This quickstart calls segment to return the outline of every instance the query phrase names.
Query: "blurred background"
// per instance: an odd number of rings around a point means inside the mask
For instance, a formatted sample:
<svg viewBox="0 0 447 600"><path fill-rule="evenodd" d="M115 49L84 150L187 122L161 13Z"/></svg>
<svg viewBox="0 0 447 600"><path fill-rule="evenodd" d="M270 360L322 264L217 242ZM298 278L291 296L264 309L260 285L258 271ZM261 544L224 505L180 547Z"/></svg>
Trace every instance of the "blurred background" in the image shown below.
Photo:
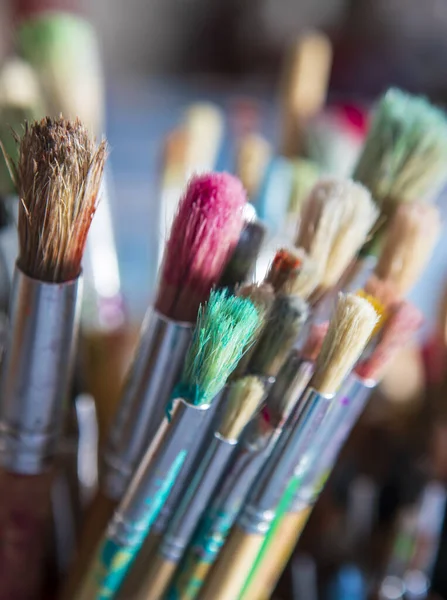
<svg viewBox="0 0 447 600"><path fill-rule="evenodd" d="M20 46L30 62L39 70L38 54L16 33L19 22L42 9L76 14L91 25L85 38L81 36L72 63L83 65L80 103L92 118L97 135L106 135L111 148L107 195L110 212L103 218L103 235L99 231L101 267L97 270L93 257L92 285L107 297L119 292L125 303L131 327L122 335L118 311L113 306L89 321L94 324L89 358L98 361L96 330L114 340L117 365L126 362L129 348L151 296L156 277L160 246L166 238L169 216L185 177L197 167L241 172L241 141L248 136L262 136L260 155L282 146L284 154L299 154L311 163L309 181L315 181L314 173L350 174L367 127L369 110L379 95L392 85L425 96L442 107L447 101L447 0L213 0L109 0L75 1L0 0L0 64L7 65ZM438 201L443 217L443 231L430 264L409 297L424 312L426 323L418 343L408 348L376 395L350 439L274 595L275 599L366 598L366 580L371 572L392 576L399 553L398 541L406 536L425 549L426 556L418 565L426 578L410 598L426 598L428 591L424 581L432 580L434 592L447 599L447 523L443 528L447 471L447 428L445 371L447 351L447 247L446 236L447 194L441 190ZM308 57L301 68L304 92L300 98L306 133L302 148L288 149L280 119L284 101L284 76L298 43L310 39ZM211 143L186 166L178 167L184 153L181 132L189 127ZM10 81L20 104L21 74L0 80L0 104L8 97L5 82ZM89 382L96 394L105 394L103 382ZM273 234L264 261L270 260L276 242ZM401 598L391 584L383 598ZM91 44L99 49L94 61L85 49ZM106 427L110 415L99 414L100 426ZM68 29L60 35L66 41L71 34ZM255 176L253 198L260 184Z"/></svg>

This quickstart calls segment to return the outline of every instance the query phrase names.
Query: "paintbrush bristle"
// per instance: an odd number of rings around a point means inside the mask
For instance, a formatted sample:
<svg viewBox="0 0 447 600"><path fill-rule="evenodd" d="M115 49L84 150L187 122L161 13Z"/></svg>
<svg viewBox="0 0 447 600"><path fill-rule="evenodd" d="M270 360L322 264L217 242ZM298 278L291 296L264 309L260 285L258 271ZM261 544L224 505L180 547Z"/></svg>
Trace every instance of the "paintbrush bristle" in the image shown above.
<svg viewBox="0 0 447 600"><path fill-rule="evenodd" d="M372 333L377 321L377 315L372 305L365 299L352 294L339 294L338 301L319 355L317 359L314 376L312 378L311 384L318 392L331 395L336 393L362 353Z"/></svg>
<svg viewBox="0 0 447 600"><path fill-rule="evenodd" d="M266 277L266 281L271 284L276 292L291 295L297 295L306 300L315 288L318 282L318 275L314 265L303 248L290 249L286 248L281 248L276 253Z"/></svg>
<svg viewBox="0 0 447 600"><path fill-rule="evenodd" d="M19 145L19 155L16 164L9 160L10 169L20 197L18 221L19 255L17 263L21 270L32 278L48 282L65 282L76 278L81 270L81 263L88 233L96 207L106 156L106 144L104 140L97 148L79 120L71 122L61 117L57 119L45 118L30 125L26 124L22 139L16 138Z"/></svg>
<svg viewBox="0 0 447 600"><path fill-rule="evenodd" d="M399 206L389 226L383 248L374 272L380 279L392 282L401 298L409 291L420 277L430 258L440 233L441 225L439 210L433 205L417 203L413 203Z"/></svg>
<svg viewBox="0 0 447 600"><path fill-rule="evenodd" d="M356 295L367 300L373 307L376 313L377 317L377 321L375 326L371 334L371 338L378 334L384 325L387 319L389 314L387 306L383 304L381 300L376 296L372 294L368 293L364 290L359 290Z"/></svg>
<svg viewBox="0 0 447 600"><path fill-rule="evenodd" d="M249 133L240 140L237 151L237 173L241 180L250 198L254 198L258 192L262 179L262 177L270 159L272 148L268 141L260 135L255 133Z"/></svg>
<svg viewBox="0 0 447 600"><path fill-rule="evenodd" d="M315 265L319 279L318 283L325 290L336 283L364 241L378 214L367 190L361 186L349 180L331 179L323 179L316 184L305 202L295 245L304 248Z"/></svg>
<svg viewBox="0 0 447 600"><path fill-rule="evenodd" d="M245 224L237 244L227 263L219 281L219 287L233 287L250 279L253 273L254 267L266 233L266 227L259 221L252 221Z"/></svg>
<svg viewBox="0 0 447 600"><path fill-rule="evenodd" d="M387 215L392 214L392 207L399 203L425 199L436 192L446 177L445 166L447 162L447 123L444 113L433 106L422 97L412 96L397 89L390 89L379 101L362 151L354 171L353 178L367 187L378 205Z"/></svg>
<svg viewBox="0 0 447 600"><path fill-rule="evenodd" d="M235 293L237 296L250 299L264 316L268 315L275 299L275 293L273 287L268 283L263 282L259 283L249 284L236 288Z"/></svg>
<svg viewBox="0 0 447 600"><path fill-rule="evenodd" d="M276 376L287 357L288 352L296 341L299 333L308 317L308 307L307 302L296 296L277 295L264 328L254 349L248 368L249 373L266 376Z"/></svg>
<svg viewBox="0 0 447 600"><path fill-rule="evenodd" d="M329 321L317 324L312 324L306 340L301 352L302 358L309 361L316 361L321 351L322 345L327 333L329 325Z"/></svg>
<svg viewBox="0 0 447 600"><path fill-rule="evenodd" d="M188 184L172 226L170 237L165 248L160 280L156 303L156 308L167 317L180 321L194 322L199 305L206 300L212 287L219 280L229 256L236 246L243 224L242 210L246 200L244 189L238 179L226 173L210 173L194 176Z"/></svg>
<svg viewBox="0 0 447 600"><path fill-rule="evenodd" d="M246 350L250 345L262 323L262 319L255 305L248 299L227 295L226 291L214 291L205 305L200 307L192 341L186 356L181 381L177 390L177 394L187 399L195 405L206 404L212 400L222 388L231 373Z"/></svg>
<svg viewBox="0 0 447 600"><path fill-rule="evenodd" d="M395 306L383 328L378 342L369 357L358 364L355 370L359 376L369 380L378 381L382 378L383 372L390 363L399 350L406 346L421 326L423 322L423 318L422 314L415 306L408 302L403 302L399 305Z"/></svg>
<svg viewBox="0 0 447 600"><path fill-rule="evenodd" d="M390 311L396 304L400 303L399 296L396 287L392 281L379 279L376 275L371 275L365 285L364 288L365 293L377 298L387 311Z"/></svg>
<svg viewBox="0 0 447 600"><path fill-rule="evenodd" d="M238 439L243 430L258 409L264 395L265 388L260 379L254 376L247 376L231 383L228 396L225 402L225 409L218 431L221 436L226 439Z"/></svg>

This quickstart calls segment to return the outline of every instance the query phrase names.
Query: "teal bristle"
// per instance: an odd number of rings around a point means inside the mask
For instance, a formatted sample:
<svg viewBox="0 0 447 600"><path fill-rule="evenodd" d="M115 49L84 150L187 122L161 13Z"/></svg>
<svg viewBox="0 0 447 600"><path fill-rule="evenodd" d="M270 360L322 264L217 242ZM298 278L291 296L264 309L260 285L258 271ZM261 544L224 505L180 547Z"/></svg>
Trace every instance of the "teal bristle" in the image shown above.
<svg viewBox="0 0 447 600"><path fill-rule="evenodd" d="M195 405L208 404L224 386L229 376L253 341L258 330L261 325L262 318L257 308L249 299L228 295L226 290L212 292L209 301L200 307L196 326L191 344L186 357L181 381L176 391L176 395L184 398Z"/></svg>
<svg viewBox="0 0 447 600"><path fill-rule="evenodd" d="M390 89L380 100L374 115L363 150L354 171L353 178L367 187L378 205L389 215L394 205L401 202L411 202L432 197L439 189L446 179L447 149L447 121L444 113L432 105L424 98L407 94L398 89Z"/></svg>

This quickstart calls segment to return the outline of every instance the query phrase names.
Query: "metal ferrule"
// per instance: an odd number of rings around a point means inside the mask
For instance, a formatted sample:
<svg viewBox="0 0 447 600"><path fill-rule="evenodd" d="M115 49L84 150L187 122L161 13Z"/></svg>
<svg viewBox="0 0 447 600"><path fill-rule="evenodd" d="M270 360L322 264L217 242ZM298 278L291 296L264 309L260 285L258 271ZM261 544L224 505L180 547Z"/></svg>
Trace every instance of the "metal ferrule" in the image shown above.
<svg viewBox="0 0 447 600"><path fill-rule="evenodd" d="M38 474L51 463L63 424L64 410L73 363L79 313L78 291L81 286L80 278L66 283L44 283L28 277L16 266L13 281L8 346L1 367L0 392L0 463L5 469L24 474Z"/></svg>
<svg viewBox="0 0 447 600"><path fill-rule="evenodd" d="M150 530L172 488L174 482L181 470L189 450L207 414L208 405L194 406L181 399L175 399L173 413L170 422L166 419L146 453L108 529L108 537L120 544L137 550Z"/></svg>
<svg viewBox="0 0 447 600"><path fill-rule="evenodd" d="M160 548L159 553L166 559L173 562L178 562L191 538L203 512L236 446L238 440L222 438L219 433L215 433L206 453L202 460L196 473L180 505L175 512L174 518L169 526Z"/></svg>
<svg viewBox="0 0 447 600"><path fill-rule="evenodd" d="M310 387L305 393L301 404L305 406L300 412L292 431L284 431L269 457L252 489L248 501L239 518L238 523L247 533L264 534L268 531L285 488L299 461L322 422L333 399L333 395L324 395Z"/></svg>
<svg viewBox="0 0 447 600"><path fill-rule="evenodd" d="M330 409L317 433L310 449L304 455L295 473L302 478L302 482L290 504L289 512L295 512L301 509L303 502L313 503L321 492L342 447L364 408L371 392L377 384L375 381L363 379L352 373L334 400Z"/></svg>
<svg viewBox="0 0 447 600"><path fill-rule="evenodd" d="M103 467L101 475L101 486L105 494L110 498L118 500L123 496L136 469L164 418L166 407L169 401L174 387L178 380L191 338L192 324L172 321L151 308L146 315L142 328L139 344L125 382L118 410L115 416L103 453Z"/></svg>
<svg viewBox="0 0 447 600"><path fill-rule="evenodd" d="M214 420L219 416L225 396L225 387L215 398L208 410L204 422L201 426L201 431L196 433L195 438L186 458L183 467L172 488L171 492L153 525L152 530L155 534L160 536L166 531L168 526L175 511L180 503L188 483L192 478L198 463L201 459L200 453L209 436L213 435L214 427L213 429Z"/></svg>

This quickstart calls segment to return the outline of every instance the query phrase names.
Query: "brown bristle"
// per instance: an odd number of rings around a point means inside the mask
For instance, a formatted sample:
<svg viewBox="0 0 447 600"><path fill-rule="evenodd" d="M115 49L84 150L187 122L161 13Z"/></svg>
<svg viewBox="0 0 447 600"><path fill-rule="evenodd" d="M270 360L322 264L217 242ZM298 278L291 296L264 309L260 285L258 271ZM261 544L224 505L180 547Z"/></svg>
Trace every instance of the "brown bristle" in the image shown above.
<svg viewBox="0 0 447 600"><path fill-rule="evenodd" d="M19 144L19 157L16 165L9 161L12 176L15 181L20 199L18 220L19 250L18 265L23 272L35 279L48 282L67 282L79 276L87 236L96 207L106 155L106 144L104 140L97 148L80 121L68 121L62 118L52 119L48 117L31 125L26 124L23 137L16 140Z"/></svg>
<svg viewBox="0 0 447 600"><path fill-rule="evenodd" d="M266 281L271 284L277 293L283 293L289 295L298 295L305 299L312 293L318 282L318 275L314 265L305 251L301 248L290 249L282 248L276 252L276 253L266 277Z"/></svg>
<svg viewBox="0 0 447 600"><path fill-rule="evenodd" d="M429 260L440 233L440 214L436 206L418 203L400 205L390 224L383 249L374 273L381 279L391 281L395 286L399 294L403 296L410 290L419 278Z"/></svg>
<svg viewBox="0 0 447 600"><path fill-rule="evenodd" d="M265 315L269 313L275 299L274 288L268 283L262 282L258 284L249 284L236 288L235 295L250 299L253 303L258 308L259 312Z"/></svg>
<svg viewBox="0 0 447 600"><path fill-rule="evenodd" d="M301 354L302 358L311 361L315 361L320 353L323 342L328 330L329 322L325 322L318 324L313 324L310 329L310 331L303 348Z"/></svg>

